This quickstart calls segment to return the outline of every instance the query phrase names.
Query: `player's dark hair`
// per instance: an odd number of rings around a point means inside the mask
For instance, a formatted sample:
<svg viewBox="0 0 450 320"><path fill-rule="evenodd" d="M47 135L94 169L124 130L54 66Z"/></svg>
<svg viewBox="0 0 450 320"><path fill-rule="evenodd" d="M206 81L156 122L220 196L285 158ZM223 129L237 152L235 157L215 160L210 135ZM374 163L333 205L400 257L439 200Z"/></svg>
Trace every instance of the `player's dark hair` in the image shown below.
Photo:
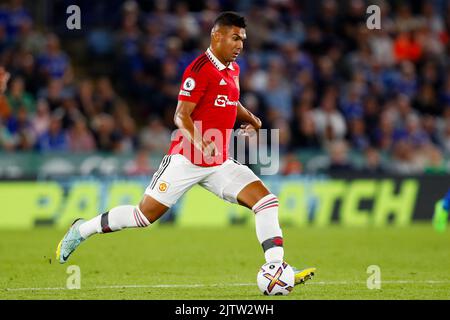
<svg viewBox="0 0 450 320"><path fill-rule="evenodd" d="M244 17L235 12L231 11L225 11L227 12L222 12L216 19L214 23L214 26L234 26L242 28L246 28L246 22Z"/></svg>

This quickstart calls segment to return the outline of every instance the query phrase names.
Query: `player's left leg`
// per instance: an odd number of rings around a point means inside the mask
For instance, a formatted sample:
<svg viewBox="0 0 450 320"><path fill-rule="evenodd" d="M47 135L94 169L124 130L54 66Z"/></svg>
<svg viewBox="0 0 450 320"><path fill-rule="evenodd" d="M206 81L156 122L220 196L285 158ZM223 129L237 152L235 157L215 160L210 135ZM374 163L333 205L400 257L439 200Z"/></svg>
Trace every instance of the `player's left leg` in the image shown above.
<svg viewBox="0 0 450 320"><path fill-rule="evenodd" d="M284 253L282 232L279 224L278 215L278 198L267 189L263 183L259 180L248 184L238 193L237 198L238 203L252 210L255 214L255 221L257 237L260 242L265 253L266 262L283 261ZM317 268L307 268L300 270L293 267L295 275L295 284L301 284L313 277Z"/></svg>
<svg viewBox="0 0 450 320"><path fill-rule="evenodd" d="M281 230L278 219L278 198L268 190L261 180L258 179L247 184L239 192L236 197L238 203L252 210L255 215L255 224L257 237L263 248L266 262L282 262L284 257L283 240L282 230Z"/></svg>
<svg viewBox="0 0 450 320"><path fill-rule="evenodd" d="M283 237L278 218L278 198L268 190L264 184L248 167L233 160L228 160L223 164L212 174L199 184L228 202L240 204L252 210L255 215L255 224L257 237L263 249L266 262L280 262L284 261ZM302 270L293 269L296 275L296 284L302 283L311 278L315 271L315 268L309 268Z"/></svg>
<svg viewBox="0 0 450 320"><path fill-rule="evenodd" d="M243 205L252 210L255 214L255 221L257 237L263 248L266 262L273 262L277 261L282 262L284 254L282 232L278 222L278 198L270 192L263 183L247 166L243 165L232 159L229 159L221 165L217 167L215 171L199 184L221 198L232 203L237 203Z"/></svg>

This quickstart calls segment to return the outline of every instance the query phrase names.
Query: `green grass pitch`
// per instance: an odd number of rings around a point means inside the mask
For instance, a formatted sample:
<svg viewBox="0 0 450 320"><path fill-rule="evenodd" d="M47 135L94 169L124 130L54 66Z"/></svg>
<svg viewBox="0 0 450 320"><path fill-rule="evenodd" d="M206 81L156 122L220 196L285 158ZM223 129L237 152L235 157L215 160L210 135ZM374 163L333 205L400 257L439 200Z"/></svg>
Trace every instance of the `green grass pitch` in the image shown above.
<svg viewBox="0 0 450 320"><path fill-rule="evenodd" d="M263 262L263 255L253 229L248 227L231 227L220 229L193 229L168 226L156 226L145 229L135 229L104 235L96 235L82 244L65 265L57 263L54 256L56 246L65 231L51 228L39 228L29 231L0 231L0 299L216 299L273 299L277 300L292 299L302 300L311 299L450 299L450 231L440 234L436 233L428 223L404 228L389 228L352 229L335 226L323 228L283 228L285 243L285 260L296 267L317 266L317 276L305 285L296 287L288 297L268 297L261 295L256 286L256 274ZM67 269L71 265L79 265L81 273L81 289L70 290L66 289ZM379 265L381 273L381 289L367 289L367 280L371 275L366 272L369 265Z"/></svg>

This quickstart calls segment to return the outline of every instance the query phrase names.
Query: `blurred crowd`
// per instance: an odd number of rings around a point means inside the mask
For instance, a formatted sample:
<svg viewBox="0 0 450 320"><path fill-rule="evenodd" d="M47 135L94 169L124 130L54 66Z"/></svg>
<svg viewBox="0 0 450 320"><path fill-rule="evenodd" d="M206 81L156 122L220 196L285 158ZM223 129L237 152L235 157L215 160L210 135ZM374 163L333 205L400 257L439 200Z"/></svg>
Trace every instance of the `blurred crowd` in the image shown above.
<svg viewBox="0 0 450 320"><path fill-rule="evenodd" d="M174 125L172 120L182 75L186 66L208 46L211 26L218 13L227 9L241 12L247 19L247 39L242 56L238 59L241 69L241 103L263 120L264 128L280 129L280 146L283 162L282 173L288 175L313 170L300 161L299 154L304 150L322 150L327 155L322 164L313 169L334 172L362 171L375 173L394 172L405 174L450 172L448 160L450 153L450 5L445 1L370 1L381 7L381 30L369 30L366 24L368 3L362 0L336 1L254 0L236 1L204 0L193 5L182 1L157 0L153 1L99 1L83 3L81 10L88 24L79 38L69 37L69 31L53 34L51 26L41 27L22 0L12 0L0 7L0 62L12 75L5 95L0 98L0 151L17 152L23 150L85 152L100 151L118 153L137 152L136 162L145 164L145 153L166 153ZM353 152L362 155L364 163L357 166L352 159ZM73 43L78 44L77 59L68 51L74 47ZM107 64L106 69L99 73L95 67ZM94 14L104 18L95 19Z"/></svg>

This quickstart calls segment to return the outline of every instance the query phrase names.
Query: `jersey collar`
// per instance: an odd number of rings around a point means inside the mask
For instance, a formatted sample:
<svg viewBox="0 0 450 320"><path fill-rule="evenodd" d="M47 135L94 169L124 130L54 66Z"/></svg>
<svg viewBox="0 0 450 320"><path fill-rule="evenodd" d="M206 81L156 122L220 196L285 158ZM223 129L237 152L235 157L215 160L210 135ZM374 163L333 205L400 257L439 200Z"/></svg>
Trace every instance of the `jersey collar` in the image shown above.
<svg viewBox="0 0 450 320"><path fill-rule="evenodd" d="M234 70L233 64L231 62L226 66L217 59L210 49L211 48L208 48L205 53L210 60L219 71L221 71L227 68L228 67L229 69Z"/></svg>

